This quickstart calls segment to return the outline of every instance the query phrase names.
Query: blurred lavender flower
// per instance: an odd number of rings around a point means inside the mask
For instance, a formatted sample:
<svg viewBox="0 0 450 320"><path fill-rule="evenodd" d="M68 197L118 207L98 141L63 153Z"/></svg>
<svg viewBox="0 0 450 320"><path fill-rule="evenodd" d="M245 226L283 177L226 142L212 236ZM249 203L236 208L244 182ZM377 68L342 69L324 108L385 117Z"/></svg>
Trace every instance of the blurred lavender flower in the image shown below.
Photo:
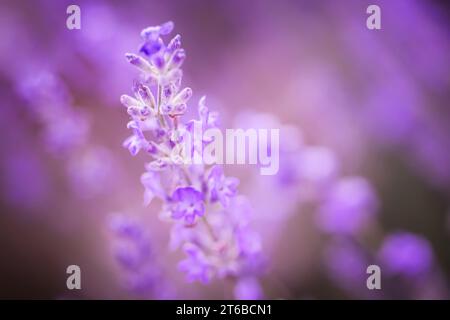
<svg viewBox="0 0 450 320"><path fill-rule="evenodd" d="M214 166L211 170L208 179L209 189L211 194L210 199L212 203L219 201L223 207L227 207L231 198L237 195L237 186L239 183L239 179L232 177L225 177L222 168L219 166Z"/></svg>
<svg viewBox="0 0 450 320"><path fill-rule="evenodd" d="M327 269L327 273L331 279L340 287L347 291L347 292L359 295L367 293L366 282L366 268L371 264L370 257L355 243L348 239L340 239L334 239L327 247L324 253L324 257L325 265Z"/></svg>
<svg viewBox="0 0 450 320"><path fill-rule="evenodd" d="M110 153L107 149L89 143L90 124L86 115L72 106L70 93L62 81L54 73L43 71L20 80L17 86L18 93L27 101L30 112L37 120L42 127L43 135L43 144L52 154L63 159L66 165L66 173L72 189L79 195L83 197L91 197L105 192L110 186L111 173L115 163Z"/></svg>
<svg viewBox="0 0 450 320"><path fill-rule="evenodd" d="M280 124L273 116L265 115L242 115L241 120L251 127L281 127L280 173L272 177L265 177L255 176L251 188L257 201L260 224L266 224L265 235L273 235L280 231L289 217L301 210L315 209L315 220L320 230L328 236L328 242L325 248L324 261L330 278L340 287L350 294L365 297L372 297L365 286L366 274L366 269L375 259L359 242L357 238L364 231L364 227L371 225L375 220L378 209L378 198L372 185L365 178L356 176L341 176L339 160L332 149L322 146L310 146L302 143L302 136L298 128ZM244 296L253 289L244 287L238 291ZM281 192L271 192L275 188ZM266 195L261 199L260 194Z"/></svg>
<svg viewBox="0 0 450 320"><path fill-rule="evenodd" d="M56 155L65 154L74 148L85 143L89 132L89 124L86 116L82 113L71 108L71 98L66 87L54 74L44 71L25 78L20 80L17 88L19 93L28 103L27 105L32 113L42 125L43 131L44 146Z"/></svg>
<svg viewBox="0 0 450 320"><path fill-rule="evenodd" d="M409 232L399 231L386 236L376 256L384 273L384 277L389 279L385 288L393 298L406 296L413 299L448 299L449 293L449 289L448 284L438 264L431 245L427 239L423 237Z"/></svg>
<svg viewBox="0 0 450 320"><path fill-rule="evenodd" d="M113 186L111 182L111 175L114 169L117 165L109 150L101 146L92 146L72 155L68 160L67 167L67 174L72 188L80 197L87 198L111 191ZM118 179L118 173L117 173L113 179Z"/></svg>
<svg viewBox="0 0 450 320"><path fill-rule="evenodd" d="M0 127L3 131L3 135L4 139L0 139L0 147L8 152L3 152L0 158L0 188L3 192L4 197L3 201L15 207L26 209L30 213L40 209L44 205L49 203L52 182L42 160L35 151L32 141L29 137L25 123L21 122L18 109L7 107L13 103L8 99L8 95L4 91L0 89L1 103L4 107L0 108ZM2 210L3 214L7 210Z"/></svg>
<svg viewBox="0 0 450 320"><path fill-rule="evenodd" d="M142 224L122 214L114 214L109 221L109 228L114 239L113 249L117 260L126 274L126 286L132 293L145 298L151 297L161 299L173 298L173 290L168 282L165 278L157 262L157 256L153 250L150 238Z"/></svg>
<svg viewBox="0 0 450 320"><path fill-rule="evenodd" d="M359 28L360 18L349 11L341 10L341 18L348 22L341 25L341 30L337 35L343 39L345 53L352 65L357 64L361 82L371 78L361 89L365 92L357 103L363 106L359 115L360 122L378 142L391 147L393 151L400 151L405 157L405 161L431 185L446 192L450 183L450 150L448 146L449 126L449 115L446 107L448 98L445 92L449 85L450 78L445 70L449 70L449 59L446 59L450 51L450 45L444 24L445 19L434 5L426 6L420 1L381 1L384 10L391 12L399 12L399 15L386 16L386 22L392 27L385 38L377 38ZM376 60L377 64L371 64Z"/></svg>
<svg viewBox="0 0 450 320"><path fill-rule="evenodd" d="M425 238L406 232L400 232L389 235L384 241L379 253L379 258L384 267L385 270L392 275L402 275L408 277L416 277L425 274L430 271L433 265L433 255L431 247L427 240Z"/></svg>
<svg viewBox="0 0 450 320"><path fill-rule="evenodd" d="M336 182L332 187L330 191L320 206L317 217L317 221L320 228L327 232L332 233L355 234L369 223L376 213L378 208L377 203L377 198L370 184L364 179L360 177L345 177Z"/></svg>
<svg viewBox="0 0 450 320"><path fill-rule="evenodd" d="M326 249L324 258L329 276L337 285L353 296L371 298L393 298L408 297L412 299L441 299L448 296L448 289L441 272L437 266L431 246L425 238L406 232L397 232L387 235L384 239L380 249L376 252L357 241L354 235L348 236L335 236ZM382 291L370 291L366 289L365 282L367 278L366 269L371 264L379 265L382 273Z"/></svg>
<svg viewBox="0 0 450 320"><path fill-rule="evenodd" d="M50 197L50 181L39 158L30 150L24 147L24 150L9 152L7 157L0 163L0 184L5 191L6 198L12 205L27 208L30 212L48 202Z"/></svg>
<svg viewBox="0 0 450 320"><path fill-rule="evenodd" d="M261 176L257 170L253 171L252 175L248 181L249 186L247 191L255 210L258 214L258 223L268 224L264 231L265 233L277 233L281 228L277 227L286 221L292 214L296 213L296 209L299 204L304 198L306 193L302 188L306 183L301 174L302 167L301 156L304 149L302 142L302 135L299 129L295 126L283 124L273 114L244 111L237 114L234 122L236 127L247 129L252 128L257 129L280 128L279 158L280 164L278 174L271 176ZM274 234L266 238L278 238ZM268 148L270 152L270 144ZM260 197L263 193L264 197Z"/></svg>
<svg viewBox="0 0 450 320"><path fill-rule="evenodd" d="M252 277L247 277L249 278L244 278L240 280L236 286L234 293L238 300L257 300L262 298L262 290L259 283L256 279Z"/></svg>
<svg viewBox="0 0 450 320"><path fill-rule="evenodd" d="M149 27L140 32L144 42L140 49L141 55L129 53L125 55L128 61L141 71L141 78L133 84L134 97L122 95L121 100L132 120L127 124L133 133L123 144L133 156L142 150L153 158L146 166L147 171L142 175L141 181L145 187L144 202L148 205L155 197L164 202L160 217L173 223L170 244L173 249L182 247L188 258L179 263L179 269L186 273L189 281L197 280L206 283L214 277L233 279L236 284L236 298L247 296L241 292L252 291L254 298L262 297L256 278L263 270L260 237L251 229L249 217L241 197L237 197L238 179L224 176L222 168L217 166L192 165L188 160L200 146L212 142L207 140L194 141L191 147L183 143L193 131L194 124L200 124L204 129L218 126L218 115L207 108L204 96L200 100L198 106L199 120L195 119L182 123L180 119L187 109L187 103L192 95L192 89L181 87L182 70L180 68L186 56L178 34L166 45L161 37L170 33L174 27L171 21L158 26ZM240 282L242 278L248 279L251 274L252 281Z"/></svg>

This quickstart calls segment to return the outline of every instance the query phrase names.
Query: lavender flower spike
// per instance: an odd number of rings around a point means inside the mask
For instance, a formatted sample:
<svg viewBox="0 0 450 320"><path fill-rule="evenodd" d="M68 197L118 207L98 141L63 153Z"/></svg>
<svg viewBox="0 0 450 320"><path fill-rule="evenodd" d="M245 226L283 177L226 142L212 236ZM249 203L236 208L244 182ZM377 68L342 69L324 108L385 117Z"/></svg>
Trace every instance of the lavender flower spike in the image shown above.
<svg viewBox="0 0 450 320"><path fill-rule="evenodd" d="M150 158L141 180L145 190L144 196L146 205L158 198L162 203L160 217L172 224L170 244L171 249L183 248L187 258L179 263L179 269L185 272L189 281L199 281L206 284L215 277L234 281L236 298L259 298L264 297L258 279L264 267L260 236L252 230L248 204L242 196L238 196L238 179L225 176L220 166L194 165L186 158L192 156L198 145L205 145L211 142L207 139L196 140L190 147L184 143L189 138L195 124L201 125L204 129L218 127L218 114L208 110L204 96L198 103L198 119L182 120L193 90L181 86L182 72L181 67L187 55L181 45L181 38L178 34L166 45L162 37L169 34L174 27L171 21L158 26L145 28L141 33L144 43L140 49L140 55L130 53L126 54L127 60L141 71L139 80L133 86L134 97L123 95L120 99L131 119L126 127L132 130L132 135L122 144L134 155L141 151L146 152Z"/></svg>

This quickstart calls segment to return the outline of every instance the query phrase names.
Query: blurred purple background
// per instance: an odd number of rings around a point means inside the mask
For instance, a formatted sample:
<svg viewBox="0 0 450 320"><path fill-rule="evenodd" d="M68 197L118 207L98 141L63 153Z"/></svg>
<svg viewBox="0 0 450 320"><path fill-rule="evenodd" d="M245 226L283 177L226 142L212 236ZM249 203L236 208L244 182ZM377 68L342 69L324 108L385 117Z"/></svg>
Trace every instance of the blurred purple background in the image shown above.
<svg viewBox="0 0 450 320"><path fill-rule="evenodd" d="M372 298L449 299L450 255L449 245L450 219L450 35L448 2L409 0L383 1L202 1L76 1L81 9L81 30L66 29L68 1L1 1L0 6L0 146L0 298L99 299L122 298L231 298L230 287L219 280L207 286L187 283L175 267L181 253L168 250L169 228L158 219L158 203L144 209L142 202L143 188L139 181L146 159L142 154L133 159L121 145L128 134L126 113L119 101L120 94L128 93L136 73L125 60L124 52L137 52L141 28L171 20L175 22L175 33L181 33L187 56L184 67L184 83L194 90L194 102L206 93L210 108L221 112L221 128L281 128L280 172L275 176L261 176L255 166L226 166L224 171L241 179L239 191L250 199L258 232L264 234L263 247L268 259L268 270L261 280L266 299ZM142 222L151 244L152 265L158 265L157 279L164 279L164 290L137 288L115 259L115 236L108 227L111 216L117 212ZM82 269L82 291L66 290L66 266L77 263ZM382 291L366 289L366 267L371 264L381 265ZM379 4L382 14L382 30L366 29L367 5Z"/></svg>

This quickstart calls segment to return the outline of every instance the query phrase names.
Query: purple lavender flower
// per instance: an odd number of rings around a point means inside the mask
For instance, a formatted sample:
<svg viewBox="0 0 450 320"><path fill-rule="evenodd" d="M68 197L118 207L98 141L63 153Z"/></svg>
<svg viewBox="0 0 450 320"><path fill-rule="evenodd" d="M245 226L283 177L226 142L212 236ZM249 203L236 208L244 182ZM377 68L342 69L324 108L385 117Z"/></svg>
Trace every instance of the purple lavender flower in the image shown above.
<svg viewBox="0 0 450 320"><path fill-rule="evenodd" d="M206 97L204 96L199 100L198 107L199 120L202 125L204 131L205 130L211 128L217 127L218 125L219 116L217 112L211 112L207 106L206 105Z"/></svg>
<svg viewBox="0 0 450 320"><path fill-rule="evenodd" d="M197 246L191 243L185 243L184 250L187 256L187 258L179 263L179 269L187 274L188 281L192 282L197 280L205 284L209 282L213 274L213 266L208 260L208 259L202 250Z"/></svg>
<svg viewBox="0 0 450 320"><path fill-rule="evenodd" d="M152 147L144 137L144 136L140 128L136 127L138 128L134 128L133 132L134 134L125 140L122 145L123 147L127 148L132 156L136 156L139 152L139 151L143 149L148 151L150 152L153 150Z"/></svg>
<svg viewBox="0 0 450 320"><path fill-rule="evenodd" d="M155 172L151 170L150 170L141 175L141 182L145 188L144 197L144 205L149 205L153 199L155 197L159 197L160 199L164 199L166 195L162 185L160 179L159 175Z"/></svg>
<svg viewBox="0 0 450 320"><path fill-rule="evenodd" d="M163 44L160 36L164 35L168 35L172 31L174 26L173 22L169 21L159 26L154 26L148 27L142 30L141 35L145 42L139 50L149 57L159 52L163 48ZM172 44L171 49L176 45Z"/></svg>
<svg viewBox="0 0 450 320"><path fill-rule="evenodd" d="M110 225L111 230L119 239L130 241L128 242L122 241L115 249L116 258L124 268L131 270L139 268L152 253L148 240L145 235L144 231L140 225L123 215L116 215L111 218Z"/></svg>
<svg viewBox="0 0 450 320"><path fill-rule="evenodd" d="M225 177L222 168L219 166L214 166L211 170L208 178L210 193L211 191L211 202L215 202L219 201L224 207L227 207L231 198L237 195L237 186L239 183L239 179L232 177Z"/></svg>
<svg viewBox="0 0 450 320"><path fill-rule="evenodd" d="M219 123L219 114L216 112L211 112L206 105L206 97L204 96L199 99L198 105L198 112L199 120L191 120L187 122L186 127L188 131L192 134L194 129L195 125L199 125L202 129L204 131L211 128L216 128ZM212 138L210 138L203 136L201 141L194 141L194 145L193 147L197 150L212 142Z"/></svg>
<svg viewBox="0 0 450 320"><path fill-rule="evenodd" d="M191 187L185 187L181 188L177 188L174 192L170 200L170 209L172 218L177 219L184 219L185 223L189 225L193 224L195 222L195 218L203 216L205 211L203 200L203 194Z"/></svg>
<svg viewBox="0 0 450 320"><path fill-rule="evenodd" d="M127 127L133 130L133 135L125 141L124 145L133 155L144 149L152 160L146 164L147 172L140 178L146 190L144 195L146 205L155 197L164 202L160 217L173 223L170 245L173 249L182 247L187 255L186 259L180 262L179 269L186 273L189 281L208 282L214 277L233 279L238 284L236 288L237 297L251 296L256 298L260 296L256 278L262 271L261 264L255 262L262 261L261 243L258 235L252 230L247 212L247 208L237 195L238 179L225 177L222 168L218 166L194 165L189 161L195 150L212 141L197 139L190 146L184 143L192 132L195 124L200 124L203 130L218 126L218 114L209 111L203 96L198 103L198 119L192 119L186 122L181 120L187 109L187 104L192 95L192 89L181 87L182 72L180 68L186 57L185 51L181 47L180 35L175 36L166 46L161 36L169 34L173 27L173 23L169 22L158 26L145 28L141 34L145 42L140 51L144 55L126 54L127 60L141 71L141 80L133 85L134 97L122 95L121 101L125 106L131 119ZM241 278L248 279L240 282Z"/></svg>
<svg viewBox="0 0 450 320"><path fill-rule="evenodd" d="M141 119L145 119L154 113L154 109L156 105L155 99L150 89L146 86L140 83L136 83L133 89L136 98L126 95L122 95L120 99L121 103L127 108L127 112L132 116L136 117L140 117Z"/></svg>

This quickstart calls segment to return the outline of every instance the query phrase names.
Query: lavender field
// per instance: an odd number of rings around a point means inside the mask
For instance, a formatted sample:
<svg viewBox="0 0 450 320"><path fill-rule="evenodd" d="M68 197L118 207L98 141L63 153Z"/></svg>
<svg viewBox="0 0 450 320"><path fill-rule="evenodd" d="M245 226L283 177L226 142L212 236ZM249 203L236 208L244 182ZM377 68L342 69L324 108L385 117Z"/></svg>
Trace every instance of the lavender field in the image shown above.
<svg viewBox="0 0 450 320"><path fill-rule="evenodd" d="M188 1L0 1L0 234L0 298L5 299L402 299L450 299L450 13L447 1L404 0L388 1L285 0L281 1L196 0ZM380 28L369 28L367 8L374 3L380 11Z"/></svg>

